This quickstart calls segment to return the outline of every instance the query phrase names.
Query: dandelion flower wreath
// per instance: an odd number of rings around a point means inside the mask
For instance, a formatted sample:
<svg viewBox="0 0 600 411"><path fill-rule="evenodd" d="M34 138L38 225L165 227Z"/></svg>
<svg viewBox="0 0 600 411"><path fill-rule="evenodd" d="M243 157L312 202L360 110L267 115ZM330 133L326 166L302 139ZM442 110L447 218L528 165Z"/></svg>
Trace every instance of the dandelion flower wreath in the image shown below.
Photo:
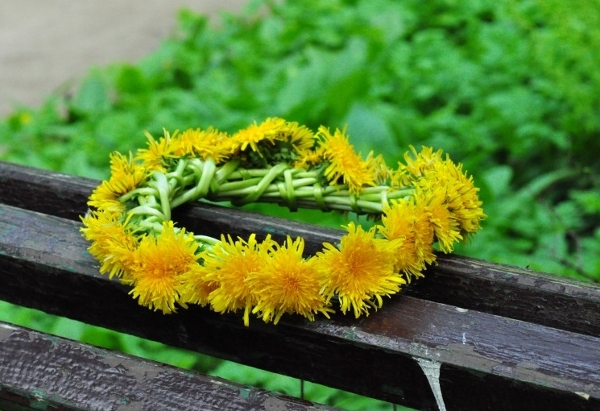
<svg viewBox="0 0 600 411"><path fill-rule="evenodd" d="M168 133L157 139L148 134L148 147L127 156L117 152L111 154L111 175L94 190L89 199L90 210L83 218L82 233L91 244L88 251L100 262L100 271L132 287L130 293L143 306L168 314L192 304L207 306L219 313L242 311L245 325L249 325L251 314L267 322L277 323L284 314L299 314L313 321L319 313L327 317L337 309L358 317L382 307L383 299L397 293L413 279L421 277L427 266L435 262L435 248L447 254L453 251L454 244L475 233L485 217L473 179L439 150L423 147L419 152L413 146L396 168L388 167L381 156L370 154L364 160L352 147L344 130L331 131L322 125L315 134L306 127L280 118L270 118L259 124L254 123L232 135L210 128ZM218 239L186 231L171 220L171 211L178 206L201 199L230 202L236 206L259 201L288 206L292 211L302 207L367 215L376 223L367 229L350 221L345 228L347 232L337 244L324 243L321 251L307 258L303 257L304 238L288 238L281 245L269 236L259 241L254 233L248 239L234 238L225 233Z"/></svg>

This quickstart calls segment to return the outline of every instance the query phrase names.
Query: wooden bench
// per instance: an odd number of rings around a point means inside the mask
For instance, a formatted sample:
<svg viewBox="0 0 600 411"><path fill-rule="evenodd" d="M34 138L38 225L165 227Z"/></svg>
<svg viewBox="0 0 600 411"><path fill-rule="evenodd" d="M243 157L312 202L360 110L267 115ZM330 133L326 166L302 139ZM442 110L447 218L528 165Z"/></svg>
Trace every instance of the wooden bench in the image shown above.
<svg viewBox="0 0 600 411"><path fill-rule="evenodd" d="M203 353L422 410L600 410L600 286L452 255L439 255L439 264L428 269L426 278L412 284L403 294L385 301L383 309L364 319L340 315L311 322L287 316L276 326L255 321L246 329L239 315L221 315L196 306L168 316L138 306L123 285L98 274L98 264L87 252L88 245L79 233L79 216L86 211L86 200L97 181L0 162L0 299L174 346ZM329 408L288 397L108 351L3 323L0 327L0 409L97 410L170 409L187 410L304 410ZM200 203L179 209L173 219L195 232L217 236L222 233L245 236L251 233L304 236L310 252L319 249L322 241L335 241L342 232Z"/></svg>

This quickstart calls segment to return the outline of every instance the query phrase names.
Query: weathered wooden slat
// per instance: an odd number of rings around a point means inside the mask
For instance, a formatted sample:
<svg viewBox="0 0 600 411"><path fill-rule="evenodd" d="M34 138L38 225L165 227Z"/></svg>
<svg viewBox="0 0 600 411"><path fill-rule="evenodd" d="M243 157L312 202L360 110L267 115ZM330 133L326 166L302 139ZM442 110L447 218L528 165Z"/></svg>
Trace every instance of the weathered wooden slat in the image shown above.
<svg viewBox="0 0 600 411"><path fill-rule="evenodd" d="M77 221L87 208L86 203L91 192L98 182L94 180L34 168L11 163L0 162L0 203L35 211L67 218Z"/></svg>
<svg viewBox="0 0 600 411"><path fill-rule="evenodd" d="M480 260L452 255L438 255L438 265L431 268L424 279L408 290L411 295L430 300L507 317L598 337L600 337L600 285L582 282L558 276Z"/></svg>
<svg viewBox="0 0 600 411"><path fill-rule="evenodd" d="M23 409L111 411L142 410L165 410L182 411L211 410L215 411L232 410L267 410L272 409L304 411L330 410L334 409L252 387L238 385L222 379L180 369L76 342L0 322L0 409L6 411Z"/></svg>
<svg viewBox="0 0 600 411"><path fill-rule="evenodd" d="M426 278L411 285L405 293L424 299L503 316L594 336L600 336L600 285L583 283L576 281L513 267L502 266L474 259L451 255L438 255L439 264L428 269ZM8 163L0 162L0 202L22 208L77 220L86 210L87 197L99 182ZM294 236L300 235L305 238L308 252L319 250L323 241L336 242L343 232L233 209L200 203L193 206L184 206L174 212L174 219L192 231L217 237L224 232L245 237L254 232L260 235L272 234L280 239L287 234Z"/></svg>
<svg viewBox="0 0 600 411"><path fill-rule="evenodd" d="M433 301L503 316L594 336L600 336L600 285L581 282L556 276L455 255L438 254L438 264L428 268L424 277L406 289L405 294ZM252 233L258 233L261 237L269 233L281 240L287 234L294 236L300 235L305 238L308 252L315 252L321 249L324 241L336 243L344 232L337 230L324 228L207 204L186 207L174 214L180 224L196 233L203 233L217 237L224 231L245 237Z"/></svg>
<svg viewBox="0 0 600 411"><path fill-rule="evenodd" d="M151 339L370 396L426 410L437 410L435 398L422 367L430 374L439 366L439 377L434 377L448 410L475 410L482 409L525 410L554 409L591 410L600 408L600 338L558 329L404 295L400 295L386 301L382 310L360 320L342 316L311 322L291 317L276 326L253 320L249 328L244 327L239 315L220 315L196 306L167 316L137 306L127 293L127 288L98 274L96 263L85 250L87 245L78 232L80 223L0 205L0 299Z"/></svg>

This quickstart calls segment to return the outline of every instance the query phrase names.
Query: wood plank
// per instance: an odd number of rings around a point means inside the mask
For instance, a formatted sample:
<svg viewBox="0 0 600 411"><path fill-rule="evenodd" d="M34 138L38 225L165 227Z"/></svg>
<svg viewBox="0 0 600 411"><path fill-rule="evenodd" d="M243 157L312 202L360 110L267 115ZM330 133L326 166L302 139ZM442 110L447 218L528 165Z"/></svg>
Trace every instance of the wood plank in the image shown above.
<svg viewBox="0 0 600 411"><path fill-rule="evenodd" d="M239 385L225 380L114 352L0 322L0 409L5 411L28 409L120 411L146 409L182 411L264 410L273 409L305 411L335 411L332 407L316 405L309 402L256 388Z"/></svg>
<svg viewBox="0 0 600 411"><path fill-rule="evenodd" d="M556 276L454 255L438 255L438 265L428 268L425 278L411 285L405 293L424 299L457 306L594 336L600 336L600 285L581 282ZM99 182L94 180L76 177L9 163L0 162L0 202L5 204L79 221L79 215L85 213L87 198ZM174 214L175 221L195 232L219 237L222 232L245 237L254 232L262 236L271 234L280 239L286 235L303 236L307 244L307 252L314 252L320 249L323 241L336 242L343 232L335 230L254 213L202 203L191 206L187 205L176 210Z"/></svg>
<svg viewBox="0 0 600 411"><path fill-rule="evenodd" d="M0 203L35 211L67 218L78 221L80 215L85 214L87 199L99 182L95 180L58 173L11 163L0 162Z"/></svg>
<svg viewBox="0 0 600 411"><path fill-rule="evenodd" d="M176 346L209 354L388 401L426 410L437 410L435 398L419 361L430 369L438 365L440 390L448 410L504 409L527 410L552 409L591 410L600 408L600 338L575 333L404 295L386 300L383 310L359 320L344 316L310 322L294 317L285 318L277 327L253 319L249 328L244 327L240 315L222 315L197 307L166 316L140 307L129 297L127 288L98 274L96 263L85 250L87 245L78 233L79 223L6 206L0 206L0 251L1 299Z"/></svg>
<svg viewBox="0 0 600 411"><path fill-rule="evenodd" d="M409 295L473 310L477 310L533 323L594 336L600 337L600 284L588 283L550 274L453 255L438 255L438 265L430 269L424 279L408 290Z"/></svg>
<svg viewBox="0 0 600 411"><path fill-rule="evenodd" d="M424 278L411 284L406 290L406 294L428 300L503 316L594 336L600 336L600 284L587 283L557 276L455 255L438 254L438 264L428 268ZM321 249L324 241L336 243L344 232L301 223L207 204L198 204L175 211L174 218L182 225L197 233L204 233L218 238L223 231L244 237L256 232L262 239L268 233L281 241L286 235L305 237L307 252L313 253Z"/></svg>

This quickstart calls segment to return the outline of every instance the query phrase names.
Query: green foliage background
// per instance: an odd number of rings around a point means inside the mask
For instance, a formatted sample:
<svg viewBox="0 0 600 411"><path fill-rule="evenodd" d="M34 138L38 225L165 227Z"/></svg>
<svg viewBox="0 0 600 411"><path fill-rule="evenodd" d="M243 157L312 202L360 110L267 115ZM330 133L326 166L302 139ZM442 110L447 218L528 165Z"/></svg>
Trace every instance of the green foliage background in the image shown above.
<svg viewBox="0 0 600 411"><path fill-rule="evenodd" d="M39 108L18 108L0 123L0 157L5 160L96 178L107 178L109 152L116 150L126 152L145 145L144 130L160 136L164 127L168 130L213 126L230 132L270 116L280 116L316 129L321 124L334 128L346 125L354 146L365 155L371 150L383 153L390 164L397 162L410 145L441 148L473 174L488 215L481 232L456 253L591 281L600 281L600 75L600 5L599 1L519 0L306 0L281 2L252 1L241 15L224 15L217 27L190 11L180 12L178 33L136 65L121 64L92 70L73 95L53 95ZM314 219L313 213L294 218Z"/></svg>

